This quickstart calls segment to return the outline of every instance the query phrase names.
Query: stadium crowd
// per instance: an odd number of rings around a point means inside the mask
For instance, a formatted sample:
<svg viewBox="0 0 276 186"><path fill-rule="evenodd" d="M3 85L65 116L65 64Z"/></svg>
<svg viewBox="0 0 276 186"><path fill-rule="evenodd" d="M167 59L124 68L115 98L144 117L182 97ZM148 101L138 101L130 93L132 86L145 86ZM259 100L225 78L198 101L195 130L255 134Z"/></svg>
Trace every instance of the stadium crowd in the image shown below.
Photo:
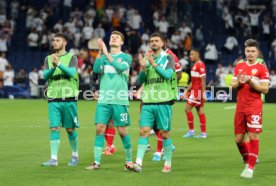
<svg viewBox="0 0 276 186"><path fill-rule="evenodd" d="M49 0L41 6L35 6L27 0L14 0L10 1L0 0L0 75L2 79L0 86L11 86L15 84L25 87L43 85L42 72L43 66L38 69L35 65L29 73L23 68L19 69L15 72L7 60L6 55L13 55L13 51L7 51L12 44L11 39L16 32L18 16L22 11L26 17L25 23L27 47L33 52L44 51L51 51L51 44L55 33L61 32L66 34L69 40L68 50L78 56L78 70L83 84L88 84L97 52L96 40L101 37L106 43L112 31L119 30L126 36L124 50L131 54L133 58L130 75L130 85L137 85L137 80L139 69L137 53L144 53L149 50L149 35L153 32L157 31L166 35L168 39L168 46L178 57L182 66L183 76L178 85L186 87L189 80L189 53L192 48L200 49L203 59L207 66L207 75L208 85L229 86L233 72L234 62L241 59L243 41L250 37L255 38L260 41L264 55L264 59L271 71L271 88L276 86L275 66L276 56L276 38L274 34L276 29L275 19L276 13L276 0L260 1L256 4L250 4L248 0L218 0L214 1L168 0L152 0L149 7L151 11L150 17L146 16L144 12L130 5L124 5L120 0L109 4L103 0L93 0L87 1L86 6L75 6L75 0ZM193 9L196 2L201 6L206 3L210 6L216 6L215 20L225 28L216 28L208 29L202 22L194 23L195 15L202 14L200 10ZM222 46L217 40L216 29L226 33L225 41ZM42 60L39 64L43 64Z"/></svg>

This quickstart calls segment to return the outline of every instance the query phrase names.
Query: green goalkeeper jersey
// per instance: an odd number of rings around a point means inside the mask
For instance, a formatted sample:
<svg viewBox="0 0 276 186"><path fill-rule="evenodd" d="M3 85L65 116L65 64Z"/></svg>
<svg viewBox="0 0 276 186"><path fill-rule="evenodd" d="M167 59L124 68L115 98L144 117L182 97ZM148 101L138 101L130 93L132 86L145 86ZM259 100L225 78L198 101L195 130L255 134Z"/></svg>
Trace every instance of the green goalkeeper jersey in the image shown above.
<svg viewBox="0 0 276 186"><path fill-rule="evenodd" d="M121 53L114 55L110 54L114 60L111 62L107 59L106 55L102 55L101 58L97 58L94 64L93 69L94 72L100 74L100 86L98 103L106 104L129 105L128 92L129 69L132 61L132 59L130 55L122 52Z"/></svg>

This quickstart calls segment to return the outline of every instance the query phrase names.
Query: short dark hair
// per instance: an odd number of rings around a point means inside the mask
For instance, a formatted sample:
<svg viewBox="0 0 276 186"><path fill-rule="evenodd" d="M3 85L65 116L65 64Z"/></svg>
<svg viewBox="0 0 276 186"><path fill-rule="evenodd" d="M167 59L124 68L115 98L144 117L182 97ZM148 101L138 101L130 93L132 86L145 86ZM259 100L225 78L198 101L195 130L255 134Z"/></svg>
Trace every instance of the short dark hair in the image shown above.
<svg viewBox="0 0 276 186"><path fill-rule="evenodd" d="M56 33L54 37L57 37L62 38L66 41L68 41L68 39L66 35L62 33L57 33L57 35Z"/></svg>
<svg viewBox="0 0 276 186"><path fill-rule="evenodd" d="M154 37L158 37L161 38L161 39L164 43L164 34L157 32L153 33L150 35L150 38Z"/></svg>
<svg viewBox="0 0 276 186"><path fill-rule="evenodd" d="M198 53L199 57L201 57L200 50L196 48L192 48L191 51L194 51Z"/></svg>
<svg viewBox="0 0 276 186"><path fill-rule="evenodd" d="M124 38L125 39L123 34L121 32L117 31L113 31L111 34L111 35L115 34L120 36L123 42L124 42Z"/></svg>
<svg viewBox="0 0 276 186"><path fill-rule="evenodd" d="M247 39L249 40L246 40L244 44L245 48L248 47L256 47L259 51L260 47L259 49L259 44L256 40L252 39Z"/></svg>

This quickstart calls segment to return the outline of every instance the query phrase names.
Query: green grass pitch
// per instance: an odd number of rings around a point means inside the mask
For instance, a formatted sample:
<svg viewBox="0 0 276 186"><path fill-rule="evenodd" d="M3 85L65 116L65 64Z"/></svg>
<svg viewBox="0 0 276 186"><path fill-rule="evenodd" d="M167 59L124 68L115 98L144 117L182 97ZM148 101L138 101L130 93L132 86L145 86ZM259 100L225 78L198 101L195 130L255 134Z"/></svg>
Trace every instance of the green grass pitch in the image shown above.
<svg viewBox="0 0 276 186"><path fill-rule="evenodd" d="M187 130L186 117L184 113L185 103L178 103L173 106L172 138L177 150L173 153L172 173L166 174L161 172L163 162L155 162L151 160L156 144L156 136L150 136L152 151L146 154L143 164L143 173L137 173L124 171L124 154L119 136L116 133L115 144L118 150L113 156L103 156L101 169L97 171L88 171L83 169L92 162L95 127L93 123L96 102L90 101L78 101L79 117L81 128L78 129L79 135L79 143L80 165L76 167L67 167L71 152L66 132L62 129L61 143L59 153L59 167L40 167L41 162L48 160L50 155L49 151L49 134L47 114L47 102L43 100L0 100L0 111L1 115L0 124L0 185L43 185L47 186L72 185L152 185L178 185L187 185L222 186L227 185L231 186L248 185L274 185L276 181L276 116L276 104L264 104L263 131L260 142L260 162L256 167L253 180L246 180L239 178L244 166L234 142L233 126L234 110L234 103L206 103L205 108L207 119L207 125L208 139L185 139L181 137ZM137 140L139 132L138 130L139 102L131 102L129 109L132 123L128 130L131 135L133 147L133 161L136 157ZM199 130L198 118L194 110L195 120L195 126L198 134Z"/></svg>

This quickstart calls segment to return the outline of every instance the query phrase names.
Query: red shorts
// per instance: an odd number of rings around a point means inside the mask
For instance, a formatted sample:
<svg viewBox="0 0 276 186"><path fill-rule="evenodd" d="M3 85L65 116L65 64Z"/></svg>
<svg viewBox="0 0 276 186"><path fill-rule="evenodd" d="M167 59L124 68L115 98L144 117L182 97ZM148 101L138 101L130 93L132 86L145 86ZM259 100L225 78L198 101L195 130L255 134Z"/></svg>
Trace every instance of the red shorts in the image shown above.
<svg viewBox="0 0 276 186"><path fill-rule="evenodd" d="M260 112L249 113L241 112L237 112L235 113L235 117L234 126L235 134L243 134L247 132L256 133L261 133L262 131L262 113Z"/></svg>
<svg viewBox="0 0 276 186"><path fill-rule="evenodd" d="M186 97L188 97L187 101L187 105L188 104L194 107L203 107L204 105L204 100L200 98L200 99L197 98L193 95L191 94Z"/></svg>

